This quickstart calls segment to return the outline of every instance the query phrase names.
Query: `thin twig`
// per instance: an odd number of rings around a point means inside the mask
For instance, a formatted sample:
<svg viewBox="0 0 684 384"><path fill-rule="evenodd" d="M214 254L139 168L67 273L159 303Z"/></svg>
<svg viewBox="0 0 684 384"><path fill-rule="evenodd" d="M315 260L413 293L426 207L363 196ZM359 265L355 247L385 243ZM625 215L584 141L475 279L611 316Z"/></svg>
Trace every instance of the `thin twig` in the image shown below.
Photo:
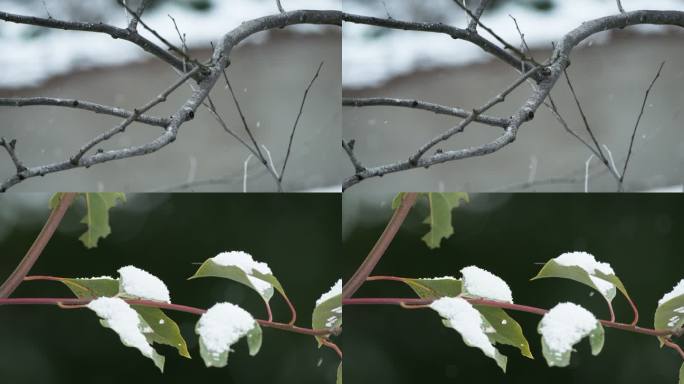
<svg viewBox="0 0 684 384"><path fill-rule="evenodd" d="M66 212L72 203L76 195L75 193L63 193L57 206L51 212L45 224L29 249L24 257L9 277L4 282L0 288L0 298L8 298L22 282L40 256L62 220Z"/></svg>
<svg viewBox="0 0 684 384"><path fill-rule="evenodd" d="M665 62L663 61L660 65L655 76L652 80L647 89L644 96L639 114L636 121L631 137L627 155L623 169L622 174L619 179L620 185L623 182L627 168L632 152L633 145L638 127L644 112L647 100L650 92L656 81L660 75Z"/></svg>
<svg viewBox="0 0 684 384"><path fill-rule="evenodd" d="M592 154L591 154L585 163L585 175L584 192L587 193L588 193L589 173L589 165L591 161L594 157L596 155Z"/></svg>
<svg viewBox="0 0 684 384"><path fill-rule="evenodd" d="M480 1L477 8L475 9L467 27L468 30L473 32L476 30L478 23L489 2L489 0L480 0Z"/></svg>
<svg viewBox="0 0 684 384"><path fill-rule="evenodd" d="M281 3L281 0L276 0L277 7L280 13L285 13L285 11Z"/></svg>
<svg viewBox="0 0 684 384"><path fill-rule="evenodd" d="M136 11L134 12L138 15L139 19L133 16L129 22L128 29L133 31L137 30L138 22L138 21L142 16L144 12L147 5L148 0L140 0L140 2Z"/></svg>
<svg viewBox="0 0 684 384"><path fill-rule="evenodd" d="M266 160L262 153L256 140L250 129L238 100L226 73L225 69L223 69L223 76L230 93L233 99L235 105L243 124L244 128L252 142L255 148L258 155L258 159L266 166Z"/></svg>
<svg viewBox="0 0 684 384"><path fill-rule="evenodd" d="M625 13L625 11L621 3L621 0L616 0L618 9L620 13Z"/></svg>
<svg viewBox="0 0 684 384"><path fill-rule="evenodd" d="M0 138L0 146L4 147L8 153L11 159L14 164L16 169L16 173L19 175L26 171L27 169L17 156L16 151L16 139L10 140L9 142L4 138Z"/></svg>
<svg viewBox="0 0 684 384"><path fill-rule="evenodd" d="M568 74L567 69L564 69L565 78L580 114L584 124L585 128L589 134L592 140L599 155L599 159L607 165L607 160L605 156L601 150L601 148L593 132L586 116L571 81Z"/></svg>
<svg viewBox="0 0 684 384"><path fill-rule="evenodd" d="M349 158L357 174L362 172L366 170L366 169L354 154L354 150L355 140L350 140L346 142L342 139L342 146Z"/></svg>
<svg viewBox="0 0 684 384"><path fill-rule="evenodd" d="M318 67L313 77L310 82L306 88L302 99L300 105L299 110L292 128L288 144L287 150L278 180L282 182L290 155L293 141L296 129L301 116L303 111L304 106L308 96L308 94L315 81L319 75L324 62L321 62Z"/></svg>

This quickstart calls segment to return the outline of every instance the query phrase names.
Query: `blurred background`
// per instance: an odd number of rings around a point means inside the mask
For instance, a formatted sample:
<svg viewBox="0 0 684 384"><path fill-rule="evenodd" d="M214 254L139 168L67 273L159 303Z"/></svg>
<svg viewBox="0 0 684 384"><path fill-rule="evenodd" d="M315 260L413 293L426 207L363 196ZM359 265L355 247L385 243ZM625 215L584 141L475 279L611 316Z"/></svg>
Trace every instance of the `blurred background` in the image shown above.
<svg viewBox="0 0 684 384"><path fill-rule="evenodd" d="M209 194L129 195L127 204L111 209L112 234L92 250L86 250L78 240L85 227L79 222L85 210L80 203L72 207L31 273L66 277L115 276L117 268L132 264L161 278L169 287L173 302L206 308L222 300L240 305L258 318L265 318L262 300L250 289L226 280L209 278L187 281L201 262L225 250L243 250L252 254L256 260L268 263L298 309L300 325L310 327L310 317L316 300L339 278L341 269L340 230L340 196L335 194L243 195ZM204 368L194 330L197 316L176 312L166 312L178 323L190 349L192 360L181 358L173 348L155 346L166 358L165 374L160 374L154 364L133 348L123 346L115 332L101 327L96 316L89 310L61 310L53 306L1 306L0 314L0 375L3 383L96 383L151 382L178 383L201 382L242 383L333 383L339 359L335 353L325 348L319 350L312 337L264 328L263 347L257 356L249 357L244 339L236 345L226 368ZM8 276L34 240L48 214L46 194L8 194L0 197L0 277ZM12 297L70 297L70 291L59 283L25 282ZM282 321L289 320L289 310L279 297L271 300L275 318Z"/></svg>
<svg viewBox="0 0 684 384"><path fill-rule="evenodd" d="M631 135L646 89L662 61L666 61L661 77L652 89L636 138L625 184L627 190L639 191L670 187L682 192L684 151L683 115L684 59L681 43L684 30L672 27L638 26L592 35L573 51L568 71L590 123L600 143L608 146L620 170L626 157ZM414 99L470 109L483 105L520 76L514 69L485 53L475 45L438 34L392 30L346 23L343 29L343 84L345 97L390 97ZM522 126L514 143L492 154L365 181L353 188L370 193L403 190L537 191L584 191L584 164L590 155L589 150L564 130L548 110L541 106L533 120ZM343 138L356 140L356 155L368 167L404 160L423 143L458 123L459 119L406 108L387 107L345 108L343 112ZM522 44L511 15L516 19L534 58L542 62L549 56L552 44L584 21L617 13L615 0L498 0L484 15L481 21L514 46ZM450 0L421 1L417 0L344 0L345 11L406 20L446 23L461 27L468 25L465 13ZM492 141L501 134L500 129L472 123L467 130L439 146L445 151L476 146ZM552 94L561 114L575 131L589 139L564 78L560 79ZM527 83L490 111L493 115L508 116L519 108L532 91ZM684 10L684 0L631 0L622 2L627 11L641 9ZM589 191L616 191L616 182L595 159L592 164ZM345 163L346 174L351 175L353 169L347 159ZM472 0L466 2L472 9L479 1ZM493 39L487 32L480 30L483 36Z"/></svg>
<svg viewBox="0 0 684 384"><path fill-rule="evenodd" d="M340 104L341 40L339 27L317 26L296 26L255 34L234 50L227 73L256 138L269 149L278 168L284 159L288 140L304 91L320 63L324 62L320 76L311 89L295 138L284 186L287 192L337 186L342 174L340 139L341 113ZM0 97L23 97L42 96L81 99L131 110L144 104L168 87L178 76L171 67L132 44L103 34L56 30L0 21ZM202 108L194 120L184 125L176 142L152 155L99 165L90 170L74 170L23 183L14 189L20 191L103 190L142 191L242 191L243 163L249 152L225 132L208 111ZM90 138L118 124L122 119L56 107L35 106L21 108L0 106L0 136L17 139L18 153L28 165L37 165L64 160ZM222 36L245 21L278 12L273 0L154 0L142 19L173 44L181 45L170 16L175 19L181 32L185 34L193 57L203 61L211 57L210 44L219 42ZM19 14L79 21L103 22L125 28L129 17L115 0L0 0L0 10ZM107 142L102 148L112 149L142 144L161 134L158 128L133 123L131 129ZM245 134L231 97L220 81L211 95L224 119L234 131ZM254 160L249 167L248 191L276 191L273 181ZM182 86L164 103L151 110L150 114L164 116L174 113L191 94L190 86ZM307 8L340 9L340 0L324 0L312 5L309 0L291 0L285 6L289 9ZM9 177L13 171L12 163L2 154L0 177ZM153 41L159 42L141 26L140 33ZM128 0L128 6L135 8L139 0Z"/></svg>
<svg viewBox="0 0 684 384"><path fill-rule="evenodd" d="M572 301L585 307L602 319L608 316L605 301L589 288L573 281L561 279L546 279L530 282L546 261L564 252L578 250L590 252L599 260L610 263L639 307L641 315L640 326L651 327L658 300L684 277L684 261L681 256L684 224L679 218L684 214L684 199L674 194L471 194L471 202L453 210L454 235L441 243L441 248L430 251L420 239L429 229L422 222L428 212L424 197L411 213L375 270L373 274L416 277L460 276L459 269L474 264L503 278L512 289L514 302L548 309L563 301ZM540 316L508 311L521 325L535 357L533 361L521 356L517 349L505 345L497 348L509 357L506 375L478 349L465 346L458 332L443 326L438 315L432 310L404 310L397 306L348 306L344 307L345 325L345 379L349 383L504 383L675 383L682 360L673 350L660 350L656 338L606 328L606 344L600 355L592 357L587 339L580 342L568 368L548 368L541 353L540 336L536 331ZM344 193L343 278L349 278L378 238L391 214L390 204L393 194L380 199L366 199L359 207L347 206L347 196L352 193ZM413 297L413 292L401 283L368 282L354 297ZM633 316L624 298L617 296L613 302L618 320L630 322Z"/></svg>

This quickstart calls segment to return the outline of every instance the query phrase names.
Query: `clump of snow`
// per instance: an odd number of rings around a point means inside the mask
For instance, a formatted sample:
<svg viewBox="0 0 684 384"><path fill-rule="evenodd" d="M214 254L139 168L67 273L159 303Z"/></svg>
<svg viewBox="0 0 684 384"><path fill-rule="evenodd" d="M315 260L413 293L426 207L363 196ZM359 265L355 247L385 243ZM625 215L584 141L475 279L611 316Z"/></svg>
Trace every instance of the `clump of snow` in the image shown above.
<svg viewBox="0 0 684 384"><path fill-rule="evenodd" d="M572 350L573 346L583 338L591 333L599 324L595 316L591 312L576 304L567 302L558 304L546 313L541 321L539 329L543 339L551 351L555 354L562 354Z"/></svg>
<svg viewBox="0 0 684 384"><path fill-rule="evenodd" d="M231 303L217 303L204 313L197 324L196 331L205 349L214 359L218 359L225 353L232 351L231 346L253 329L257 324L252 315L238 306ZM208 366L211 366L211 360L204 359Z"/></svg>
<svg viewBox="0 0 684 384"><path fill-rule="evenodd" d="M92 280L115 280L113 277L105 275L102 275L104 276L85 278L78 278L75 280L85 280L83 281Z"/></svg>
<svg viewBox="0 0 684 384"><path fill-rule="evenodd" d="M123 300L119 298L100 297L90 302L87 307L92 310L103 320L103 324L116 332L120 337L123 344L138 349L143 355L156 361L160 358L163 363L163 357L157 354L148 342L144 334L144 330L149 327L141 319L137 312L133 309Z"/></svg>
<svg viewBox="0 0 684 384"><path fill-rule="evenodd" d="M671 291L663 296L659 301L659 305L661 305L670 300L682 295L684 295L684 279L683 279L679 281L679 282ZM679 309L680 310L684 311L684 307L680 308L678 308L677 313Z"/></svg>
<svg viewBox="0 0 684 384"><path fill-rule="evenodd" d="M316 302L316 306L318 306L324 302L335 296L340 295L341 295L342 291L342 280L338 279L328 292L322 294L318 300Z"/></svg>
<svg viewBox="0 0 684 384"><path fill-rule="evenodd" d="M168 288L163 281L148 272L133 266L126 266L117 270L120 276L119 283L119 289L121 294L127 297L137 298L164 302L169 303L171 302Z"/></svg>
<svg viewBox="0 0 684 384"><path fill-rule="evenodd" d="M220 266L233 266L239 268L246 274L248 279L255 289L263 296L271 296L268 292L272 290L272 285L269 283L253 276L254 271L267 275L272 275L272 271L266 263L254 261L251 255L242 251L232 251L221 253L211 259L214 263Z"/></svg>
<svg viewBox="0 0 684 384"><path fill-rule="evenodd" d="M418 280L428 281L441 280L457 280L455 277L446 275L446 276L430 278L419 278Z"/></svg>
<svg viewBox="0 0 684 384"><path fill-rule="evenodd" d="M476 347L482 350L487 357L495 358L497 351L490 341L485 331L486 325L480 314L472 305L462 298L450 298L446 297L433 301L429 307L438 312L446 321L447 325L460 333L467 345Z"/></svg>
<svg viewBox="0 0 684 384"><path fill-rule="evenodd" d="M332 328L337 323L340 318L342 314L342 306L338 306L340 307L336 307L331 310L331 316L329 316L326 320L326 327L328 328Z"/></svg>
<svg viewBox="0 0 684 384"><path fill-rule="evenodd" d="M513 303L512 293L506 282L497 276L488 271L475 266L470 266L461 269L463 281L464 290L468 295L483 298Z"/></svg>
<svg viewBox="0 0 684 384"><path fill-rule="evenodd" d="M606 275L615 275L614 271L609 263L598 262L593 255L585 252L567 252L555 258L554 261L560 265L565 266L575 266L583 269L588 273L591 280L597 288L605 297L612 298L614 295L615 286L610 282L593 275L598 271Z"/></svg>

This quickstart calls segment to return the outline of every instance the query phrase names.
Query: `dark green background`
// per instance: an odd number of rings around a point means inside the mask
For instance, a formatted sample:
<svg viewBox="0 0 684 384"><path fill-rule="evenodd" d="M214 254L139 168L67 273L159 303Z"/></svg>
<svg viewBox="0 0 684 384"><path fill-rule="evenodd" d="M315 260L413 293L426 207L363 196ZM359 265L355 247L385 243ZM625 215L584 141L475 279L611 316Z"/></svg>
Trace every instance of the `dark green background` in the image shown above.
<svg viewBox="0 0 684 384"><path fill-rule="evenodd" d="M207 308L217 301L228 301L241 305L259 318L264 318L263 304L255 293L236 283L219 279L185 280L199 267L192 262L201 262L225 250L245 250L258 260L267 262L299 310L299 324L308 327L315 300L337 280L341 269L340 240L340 198L338 194L277 195L182 194L173 196L149 195L130 199L125 207L111 210L112 235L93 250L86 250L77 239L84 228L78 223L84 209L77 206L68 213L63 224L64 230L56 234L31 273L72 277L114 275L119 267L132 264L156 275L168 284L173 302ZM319 350L313 337L264 328L263 348L256 357L248 357L245 341L238 343L225 368L205 368L199 353L194 328L197 317L190 314L167 312L180 326L190 348L193 360L182 359L172 348L160 347L156 349L167 357L165 373L161 375L152 362L134 349L123 346L114 332L101 327L94 313L86 309L63 310L50 306L1 306L0 311L0 384L42 383L205 383L334 383L338 357L328 349ZM20 220L34 223L20 225L0 243L0 277L7 276L29 247L42 225L32 218L29 210ZM15 292L14 297L69 297L69 291L57 282L26 282ZM272 305L276 318L286 322L289 318L288 308L275 296ZM0 200L0 210L14 202L9 194ZM44 208L36 212L47 218L47 194Z"/></svg>
<svg viewBox="0 0 684 384"><path fill-rule="evenodd" d="M549 308L561 301L572 301L584 306L603 319L607 316L605 304L598 293L590 297L590 288L568 280L550 279L529 282L545 261L567 251L580 250L592 253L601 261L609 262L639 306L642 317L640 325L650 327L657 301L684 276L684 219L684 197L678 194L601 195L567 194L519 194L515 195L471 195L472 203L454 211L455 234L437 250L430 251L420 239L428 228L420 222L428 212L424 200L412 213L376 269L375 274L417 277L460 276L459 269L469 265L478 265L505 279L512 289L515 302ZM540 339L536 329L540 317L530 314L509 312L522 325L536 359L528 360L511 347L500 346L499 350L509 357L507 374L503 374L492 359L485 357L480 350L465 346L456 331L443 327L437 314L430 310L405 310L395 306L348 306L344 308L345 379L347 383L588 383L675 383L682 361L673 350L660 350L656 338L606 328L606 345L599 356L592 358L586 339L580 344L568 368L548 368L541 354ZM378 201L368 201L361 211L366 218L374 218L374 223L350 227L344 242L345 261L343 277L348 278L378 237L391 213L387 205L381 209ZM399 283L387 282L369 282L359 290L355 297L410 297L412 291ZM631 322L631 312L624 299L619 296L613 301L618 319Z"/></svg>

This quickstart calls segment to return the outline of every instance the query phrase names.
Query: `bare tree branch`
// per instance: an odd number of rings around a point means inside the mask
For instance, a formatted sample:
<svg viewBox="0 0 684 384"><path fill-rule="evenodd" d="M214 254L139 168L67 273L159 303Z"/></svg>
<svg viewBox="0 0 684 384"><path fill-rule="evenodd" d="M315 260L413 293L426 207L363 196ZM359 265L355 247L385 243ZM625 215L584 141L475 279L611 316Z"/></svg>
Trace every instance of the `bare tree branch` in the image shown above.
<svg viewBox="0 0 684 384"><path fill-rule="evenodd" d="M163 48L143 37L133 30L119 28L103 23L88 23L59 20L52 18L47 19L30 16L23 16L0 11L0 20L16 23L34 25L48 28L79 31L103 33L111 36L112 38L125 40L137 45L145 51L161 59L170 65L180 70L183 68L182 61L172 55ZM194 80L201 80L200 74L196 74Z"/></svg>
<svg viewBox="0 0 684 384"><path fill-rule="evenodd" d="M589 134L595 146L596 151L600 160L607 164L607 160L601 149L597 139L593 132L576 93L573 85L570 79L566 69L562 72L564 73L567 83L577 107L579 111L584 124L585 128Z"/></svg>
<svg viewBox="0 0 684 384"><path fill-rule="evenodd" d="M292 128L288 144L286 153L280 174L279 181L282 182L290 155L293 141L297 126L301 117L303 110L305 104L310 90L320 73L322 67L324 63L322 61L318 67L313 77L310 82L306 88L300 105L299 110Z"/></svg>
<svg viewBox="0 0 684 384"><path fill-rule="evenodd" d="M133 112L120 108L103 105L81 100L71 99L66 99L42 97L32 97L28 98L0 98L0 106L20 107L29 106L54 106L86 110L99 114L103 114L126 118L133 116ZM170 123L170 119L140 114L135 117L135 121L154 126L165 127Z"/></svg>
<svg viewBox="0 0 684 384"><path fill-rule="evenodd" d="M129 22L128 29L131 30L137 30L138 23L139 19L143 14L147 5L148 0L140 0L140 2L135 12L135 14L139 17L132 17L130 21Z"/></svg>
<svg viewBox="0 0 684 384"><path fill-rule="evenodd" d="M542 105L568 65L570 52L582 41L593 34L613 29L620 29L633 25L643 24L670 25L684 27L684 12L676 11L663 11L641 10L603 17L588 21L569 32L555 45L551 56L545 63L545 67L538 72L536 77L537 83L531 94L520 108L512 115L504 133L496 139L483 145L457 150L440 152L413 162L407 160L368 168L347 178L343 183L344 190L366 179L420 167L428 168L433 165L460 159L485 155L497 151L515 140L519 128L534 115L535 111ZM344 15L343 20L390 28L445 33L455 38L462 38L463 30L436 23L413 23L356 16ZM521 61L507 53L503 55L494 50L496 56L507 62L517 69L521 68ZM614 172L604 155L604 163ZM597 152L602 153L597 141ZM474 41L466 38L463 40Z"/></svg>
<svg viewBox="0 0 684 384"><path fill-rule="evenodd" d="M656 74L649 85L645 93L641 107L631 136L630 143L627 156L624 165L622 173L619 180L620 184L623 182L627 169L632 152L633 145L638 127L641 119L643 115L648 97L651 90L657 80L660 76L663 67L666 62L662 62L659 67Z"/></svg>
<svg viewBox="0 0 684 384"><path fill-rule="evenodd" d="M285 11L282 5L280 0L276 0L277 7L280 13L285 13Z"/></svg>
<svg viewBox="0 0 684 384"><path fill-rule="evenodd" d="M621 3L621 0L616 0L619 12L621 13L625 13L625 11Z"/></svg>
<svg viewBox="0 0 684 384"><path fill-rule="evenodd" d="M457 107L450 107L414 99L403 99L380 97L372 98L343 98L342 105L348 107L392 106L395 107L401 107L417 109L433 112L436 114L448 115L465 118L469 116L470 112ZM505 128L510 123L510 119L506 118L502 118L479 114L474 119L475 121L483 124Z"/></svg>
<svg viewBox="0 0 684 384"><path fill-rule="evenodd" d="M87 167L111 161L145 155L155 152L175 141L179 130L184 123L193 118L196 110L202 105L230 62L229 58L233 48L242 41L259 32L299 24L332 25L341 26L343 12L322 10L298 10L263 17L246 21L236 28L224 35L213 51L211 65L207 67L207 72L199 76L199 70L191 75L198 80L197 88L169 119L169 123L161 135L145 144L107 151L102 151L89 155L84 155L76 164L69 159L61 162L31 167L8 178L0 184L0 193L26 179L80 167ZM101 24L72 22L13 15L0 11L0 20L57 28L105 33L134 42L149 51L162 54L157 55L178 70L183 70L183 61L169 54L163 49L127 30Z"/></svg>

